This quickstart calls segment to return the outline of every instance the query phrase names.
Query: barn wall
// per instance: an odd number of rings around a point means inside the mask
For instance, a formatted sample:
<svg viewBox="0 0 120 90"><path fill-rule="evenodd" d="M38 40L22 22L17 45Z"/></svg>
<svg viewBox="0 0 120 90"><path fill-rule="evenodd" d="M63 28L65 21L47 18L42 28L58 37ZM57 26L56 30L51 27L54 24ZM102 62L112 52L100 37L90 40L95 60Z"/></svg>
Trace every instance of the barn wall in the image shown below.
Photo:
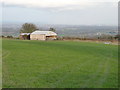
<svg viewBox="0 0 120 90"><path fill-rule="evenodd" d="M46 40L46 36L44 35L35 34L31 34L30 37L31 40Z"/></svg>
<svg viewBox="0 0 120 90"><path fill-rule="evenodd" d="M49 40L53 40L57 39L57 36L46 36L46 39Z"/></svg>

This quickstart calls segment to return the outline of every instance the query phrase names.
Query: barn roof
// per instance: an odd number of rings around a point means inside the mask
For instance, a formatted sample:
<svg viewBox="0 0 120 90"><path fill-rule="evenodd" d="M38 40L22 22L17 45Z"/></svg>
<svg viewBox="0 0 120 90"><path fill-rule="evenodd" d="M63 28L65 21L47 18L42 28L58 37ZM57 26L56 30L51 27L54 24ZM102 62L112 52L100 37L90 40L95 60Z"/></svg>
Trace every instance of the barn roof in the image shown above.
<svg viewBox="0 0 120 90"><path fill-rule="evenodd" d="M19 35L30 35L30 33L22 33Z"/></svg>
<svg viewBox="0 0 120 90"><path fill-rule="evenodd" d="M30 34L43 34L47 36L50 36L55 35L56 37L57 34L55 32L51 31L35 31Z"/></svg>

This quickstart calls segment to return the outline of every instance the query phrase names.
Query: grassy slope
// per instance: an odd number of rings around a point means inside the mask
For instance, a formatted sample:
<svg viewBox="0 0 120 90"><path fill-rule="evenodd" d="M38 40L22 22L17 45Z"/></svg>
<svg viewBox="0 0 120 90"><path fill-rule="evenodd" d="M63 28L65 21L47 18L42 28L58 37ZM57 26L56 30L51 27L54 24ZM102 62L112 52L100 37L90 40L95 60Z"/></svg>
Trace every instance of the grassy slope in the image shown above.
<svg viewBox="0 0 120 90"><path fill-rule="evenodd" d="M55 88L57 87L62 88L82 88L86 87L92 88L113 87L117 87L117 83L118 77L117 78L118 73L118 69L117 46L112 45L108 45L84 42L56 41L43 42L41 41L30 41L10 40L3 40L3 87L37 87L48 88L46 87Z"/></svg>

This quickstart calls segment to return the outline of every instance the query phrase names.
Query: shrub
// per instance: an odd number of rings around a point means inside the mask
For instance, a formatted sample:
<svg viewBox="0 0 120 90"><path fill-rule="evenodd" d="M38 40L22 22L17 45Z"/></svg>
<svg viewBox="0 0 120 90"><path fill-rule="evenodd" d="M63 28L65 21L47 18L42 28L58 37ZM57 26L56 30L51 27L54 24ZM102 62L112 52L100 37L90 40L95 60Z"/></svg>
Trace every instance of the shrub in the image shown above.
<svg viewBox="0 0 120 90"><path fill-rule="evenodd" d="M13 38L13 36L7 36L7 38Z"/></svg>

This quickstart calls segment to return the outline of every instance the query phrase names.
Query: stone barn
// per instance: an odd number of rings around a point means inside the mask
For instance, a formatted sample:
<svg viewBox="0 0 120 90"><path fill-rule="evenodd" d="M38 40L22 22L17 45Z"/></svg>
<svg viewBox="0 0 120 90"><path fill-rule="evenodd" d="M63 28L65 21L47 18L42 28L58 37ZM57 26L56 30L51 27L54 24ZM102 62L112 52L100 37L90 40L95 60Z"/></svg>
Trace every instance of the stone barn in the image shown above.
<svg viewBox="0 0 120 90"><path fill-rule="evenodd" d="M53 40L57 39L57 34L55 32L49 31L35 31L31 33L30 36L30 40Z"/></svg>
<svg viewBox="0 0 120 90"><path fill-rule="evenodd" d="M30 40L30 33L21 33L19 38L23 40Z"/></svg>

